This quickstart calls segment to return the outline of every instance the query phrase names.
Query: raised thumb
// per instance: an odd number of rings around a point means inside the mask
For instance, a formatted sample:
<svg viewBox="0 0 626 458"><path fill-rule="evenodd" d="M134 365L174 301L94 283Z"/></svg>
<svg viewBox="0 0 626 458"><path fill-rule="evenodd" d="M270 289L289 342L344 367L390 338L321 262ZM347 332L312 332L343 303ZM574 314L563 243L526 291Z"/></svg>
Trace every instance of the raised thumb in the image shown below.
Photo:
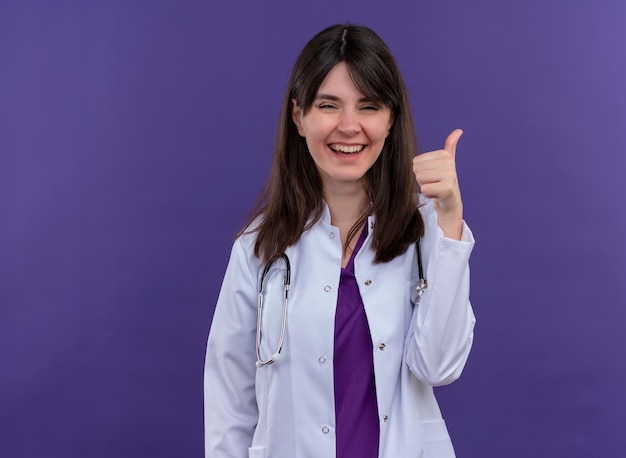
<svg viewBox="0 0 626 458"><path fill-rule="evenodd" d="M451 133L449 134L445 141L444 146L445 150L450 152L453 158L455 157L457 144L463 133L462 129L456 129Z"/></svg>

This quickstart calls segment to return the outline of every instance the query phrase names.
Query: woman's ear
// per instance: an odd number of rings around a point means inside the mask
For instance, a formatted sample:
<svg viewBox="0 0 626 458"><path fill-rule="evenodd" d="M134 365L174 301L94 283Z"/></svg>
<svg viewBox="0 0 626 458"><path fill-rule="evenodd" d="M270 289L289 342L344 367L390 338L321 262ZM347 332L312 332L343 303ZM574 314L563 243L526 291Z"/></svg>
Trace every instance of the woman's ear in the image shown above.
<svg viewBox="0 0 626 458"><path fill-rule="evenodd" d="M293 107L292 112L292 118L297 128L298 132L300 136L304 137L302 126L302 118L303 114L302 110L295 99L292 99L292 103Z"/></svg>
<svg viewBox="0 0 626 458"><path fill-rule="evenodd" d="M395 119L393 112L390 115L390 119L388 125L387 131L387 135L385 136L388 136L390 132L391 127L393 126Z"/></svg>

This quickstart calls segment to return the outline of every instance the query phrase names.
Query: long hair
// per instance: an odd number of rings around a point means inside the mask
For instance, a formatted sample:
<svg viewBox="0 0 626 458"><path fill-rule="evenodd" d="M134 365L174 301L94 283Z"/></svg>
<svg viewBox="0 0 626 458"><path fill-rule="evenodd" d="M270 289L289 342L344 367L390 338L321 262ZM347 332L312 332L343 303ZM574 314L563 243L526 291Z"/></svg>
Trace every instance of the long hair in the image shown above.
<svg viewBox="0 0 626 458"><path fill-rule="evenodd" d="M248 232L257 232L255 255L265 262L273 260L298 241L302 234L317 222L323 213L324 206L321 177L309 152L304 138L300 136L292 117L294 99L305 115L310 110L319 88L327 74L340 62L344 62L356 87L370 100L382 103L390 108L394 121L379 157L363 178L363 186L372 203L369 213L364 213L348 233L348 241L352 239L370 214L376 215L376 222L373 232L373 246L375 250L375 263L387 262L404 252L408 246L423 236L424 226L417 204L417 186L412 170L412 159L417 150L417 140L406 87L391 52L378 35L367 27L352 25L334 25L320 32L308 42L297 59L290 78L281 109L273 160L269 178L259 197L248 222L238 235Z"/></svg>

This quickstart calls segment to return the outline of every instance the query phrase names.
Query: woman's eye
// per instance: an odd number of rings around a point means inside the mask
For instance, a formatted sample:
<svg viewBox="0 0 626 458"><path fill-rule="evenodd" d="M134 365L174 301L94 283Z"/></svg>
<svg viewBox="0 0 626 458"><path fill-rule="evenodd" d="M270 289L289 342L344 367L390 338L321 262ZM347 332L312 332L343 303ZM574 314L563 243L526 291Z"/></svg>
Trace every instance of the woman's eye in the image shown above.
<svg viewBox="0 0 626 458"><path fill-rule="evenodd" d="M321 109L326 110L330 109L334 109L335 108L334 105L329 104L325 103L318 105L318 108Z"/></svg>
<svg viewBox="0 0 626 458"><path fill-rule="evenodd" d="M378 111L380 108L378 106L374 105L367 105L362 107L363 110L374 111Z"/></svg>

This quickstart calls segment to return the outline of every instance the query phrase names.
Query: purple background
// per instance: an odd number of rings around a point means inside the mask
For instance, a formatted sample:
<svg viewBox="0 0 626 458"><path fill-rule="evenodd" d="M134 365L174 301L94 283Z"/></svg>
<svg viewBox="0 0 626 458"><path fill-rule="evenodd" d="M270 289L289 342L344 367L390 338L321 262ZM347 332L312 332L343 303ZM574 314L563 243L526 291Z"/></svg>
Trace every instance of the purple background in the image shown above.
<svg viewBox="0 0 626 458"><path fill-rule="evenodd" d="M0 8L0 457L143 457L202 456L202 369L206 336L234 233L243 223L268 170L276 121L289 70L299 50L312 35L331 23L350 21L373 27L393 49L409 86L423 151L441 147L447 133L458 126L465 130L457 155L468 221L479 240L472 259L472 298L478 320L474 350L461 381L437 390L459 457L626 457L623 428L626 423L626 266L626 184L626 3L622 1L346 1L284 2L262 1L2 1Z"/></svg>

